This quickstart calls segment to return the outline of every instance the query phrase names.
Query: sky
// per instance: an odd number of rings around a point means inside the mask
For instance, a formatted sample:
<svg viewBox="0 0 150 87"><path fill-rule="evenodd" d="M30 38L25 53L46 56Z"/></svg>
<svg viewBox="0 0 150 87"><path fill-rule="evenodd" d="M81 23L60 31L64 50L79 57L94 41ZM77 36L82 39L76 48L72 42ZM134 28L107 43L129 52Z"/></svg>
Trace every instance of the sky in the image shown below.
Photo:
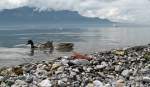
<svg viewBox="0 0 150 87"><path fill-rule="evenodd" d="M0 11L2 11L5 9L13 9L23 7L32 7L41 12L42 11L49 11L53 10L57 11L66 10L73 11L77 11L80 15L88 17L96 17L102 19L108 19L115 22L135 23L141 23L146 24L150 23L150 17L149 19L150 13L150 0L0 0Z"/></svg>

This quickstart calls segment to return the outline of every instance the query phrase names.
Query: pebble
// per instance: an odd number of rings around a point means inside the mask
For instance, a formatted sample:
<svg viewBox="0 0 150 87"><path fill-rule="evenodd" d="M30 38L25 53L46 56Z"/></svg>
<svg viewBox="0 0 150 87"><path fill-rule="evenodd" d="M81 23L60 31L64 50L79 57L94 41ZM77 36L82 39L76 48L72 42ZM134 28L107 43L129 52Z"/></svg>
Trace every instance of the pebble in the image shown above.
<svg viewBox="0 0 150 87"><path fill-rule="evenodd" d="M116 86L117 87L124 87L124 80L120 79L118 81L117 79Z"/></svg>
<svg viewBox="0 0 150 87"><path fill-rule="evenodd" d="M15 80L7 79L9 80L5 80L7 81L5 82L7 86L10 86L14 84L15 82Z"/></svg>
<svg viewBox="0 0 150 87"><path fill-rule="evenodd" d="M143 77L143 82L150 83L150 77Z"/></svg>
<svg viewBox="0 0 150 87"><path fill-rule="evenodd" d="M89 65L91 63L87 60L83 59L76 59L71 61L69 61L76 65Z"/></svg>
<svg viewBox="0 0 150 87"><path fill-rule="evenodd" d="M94 87L94 84L93 83L89 83L85 86L88 87Z"/></svg>
<svg viewBox="0 0 150 87"><path fill-rule="evenodd" d="M64 59L62 59L61 62L63 65L68 65L69 61L70 60Z"/></svg>
<svg viewBox="0 0 150 87"><path fill-rule="evenodd" d="M44 79L46 80L41 81L39 84L40 87L52 87L51 81L48 79Z"/></svg>
<svg viewBox="0 0 150 87"><path fill-rule="evenodd" d="M130 77L128 76L132 73L131 72L130 70L123 70L121 74L126 77Z"/></svg>
<svg viewBox="0 0 150 87"><path fill-rule="evenodd" d="M106 67L103 65L96 65L96 68L94 69L102 69Z"/></svg>
<svg viewBox="0 0 150 87"><path fill-rule="evenodd" d="M62 65L60 63L56 63L52 65L51 70L53 70L58 68Z"/></svg>
<svg viewBox="0 0 150 87"><path fill-rule="evenodd" d="M3 81L4 77L2 76L0 76L0 82Z"/></svg>
<svg viewBox="0 0 150 87"><path fill-rule="evenodd" d="M58 80L58 86L62 87L66 87L66 83L61 80Z"/></svg>
<svg viewBox="0 0 150 87"><path fill-rule="evenodd" d="M103 83L98 80L94 80L96 81L93 81L94 87L103 87Z"/></svg>
<svg viewBox="0 0 150 87"><path fill-rule="evenodd" d="M91 66L90 68L89 66L86 70L87 72L91 72L92 70Z"/></svg>
<svg viewBox="0 0 150 87"><path fill-rule="evenodd" d="M24 81L20 80L16 80L15 82L16 83L11 86L12 87L28 87L28 84Z"/></svg>
<svg viewBox="0 0 150 87"><path fill-rule="evenodd" d="M27 75L26 78L25 82L26 81L28 83L32 83L33 79L34 78L30 75Z"/></svg>
<svg viewBox="0 0 150 87"><path fill-rule="evenodd" d="M80 59L73 59L72 57L68 56L61 57L54 60L44 61L36 63L29 63L16 66L12 67L8 67L0 68L0 87L150 87L150 61L145 59L145 55L143 54L147 54L149 57L150 47L142 48L142 49L137 47L133 49L130 48L118 50L113 50L101 52L98 52L88 55L93 58L92 60Z"/></svg>
<svg viewBox="0 0 150 87"><path fill-rule="evenodd" d="M35 72L35 76L36 76L40 79L44 78L48 78L47 77L48 74L46 70L38 70Z"/></svg>
<svg viewBox="0 0 150 87"><path fill-rule="evenodd" d="M115 70L116 72L120 72L121 71L121 67L122 66L119 65L115 66Z"/></svg>

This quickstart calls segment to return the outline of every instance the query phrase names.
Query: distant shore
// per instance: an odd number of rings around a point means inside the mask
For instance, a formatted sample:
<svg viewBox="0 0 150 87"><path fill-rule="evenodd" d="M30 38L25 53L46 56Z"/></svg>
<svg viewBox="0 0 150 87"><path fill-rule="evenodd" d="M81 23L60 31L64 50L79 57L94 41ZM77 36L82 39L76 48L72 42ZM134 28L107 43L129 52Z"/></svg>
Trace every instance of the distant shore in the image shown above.
<svg viewBox="0 0 150 87"><path fill-rule="evenodd" d="M145 45L143 46L136 46L128 48L122 49L116 49L108 51L98 52L86 55L78 53L74 54L71 56L63 56L51 61L43 61L35 63L27 63L10 67L6 67L0 68L0 86L5 87L9 86L14 87L18 87L20 86L27 87L77 87L81 86L82 87L125 87L123 86L130 87L149 87L150 85L150 74L149 76L150 70L150 47L149 45Z"/></svg>

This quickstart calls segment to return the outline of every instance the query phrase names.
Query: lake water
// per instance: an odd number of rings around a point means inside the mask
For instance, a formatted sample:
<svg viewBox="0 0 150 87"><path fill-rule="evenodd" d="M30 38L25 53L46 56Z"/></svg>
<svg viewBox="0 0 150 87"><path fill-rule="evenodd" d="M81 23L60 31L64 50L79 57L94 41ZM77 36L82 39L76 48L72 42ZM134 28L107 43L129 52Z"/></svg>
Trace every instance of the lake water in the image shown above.
<svg viewBox="0 0 150 87"><path fill-rule="evenodd" d="M55 45L56 44L62 42L71 42L75 44L74 51L80 52L83 53L90 53L98 51L106 50L116 48L128 47L129 46L142 45L150 43L150 27L78 27L59 27L61 26L55 27L48 26L32 25L22 25L18 26L0 26L0 66L5 66L18 64L27 62L31 62L44 60L51 59L51 58L63 55L68 55L71 53L65 52L59 52L55 50L52 54L49 54L45 52L38 50L35 51L34 55L30 56L31 55L30 51L30 47L26 45L28 39L32 39L35 43L44 42L53 40Z"/></svg>

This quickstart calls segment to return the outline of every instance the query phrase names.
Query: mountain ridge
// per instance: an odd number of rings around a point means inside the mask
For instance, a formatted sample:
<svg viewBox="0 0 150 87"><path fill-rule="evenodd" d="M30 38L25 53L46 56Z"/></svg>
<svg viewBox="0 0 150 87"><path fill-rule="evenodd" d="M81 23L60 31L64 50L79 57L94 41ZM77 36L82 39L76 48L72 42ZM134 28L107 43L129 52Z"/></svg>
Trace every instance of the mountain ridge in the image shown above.
<svg viewBox="0 0 150 87"><path fill-rule="evenodd" d="M29 22L38 23L42 22L55 23L80 23L78 22L83 23L91 23L95 24L93 23L104 24L109 24L114 23L106 19L93 18L85 17L80 15L76 12L69 11L63 10L65 11L44 11L38 12L40 11L35 11L34 8L22 7L23 8L10 9L12 10L6 9L0 12L0 22L3 23L11 23L15 22L24 23L31 23Z"/></svg>

